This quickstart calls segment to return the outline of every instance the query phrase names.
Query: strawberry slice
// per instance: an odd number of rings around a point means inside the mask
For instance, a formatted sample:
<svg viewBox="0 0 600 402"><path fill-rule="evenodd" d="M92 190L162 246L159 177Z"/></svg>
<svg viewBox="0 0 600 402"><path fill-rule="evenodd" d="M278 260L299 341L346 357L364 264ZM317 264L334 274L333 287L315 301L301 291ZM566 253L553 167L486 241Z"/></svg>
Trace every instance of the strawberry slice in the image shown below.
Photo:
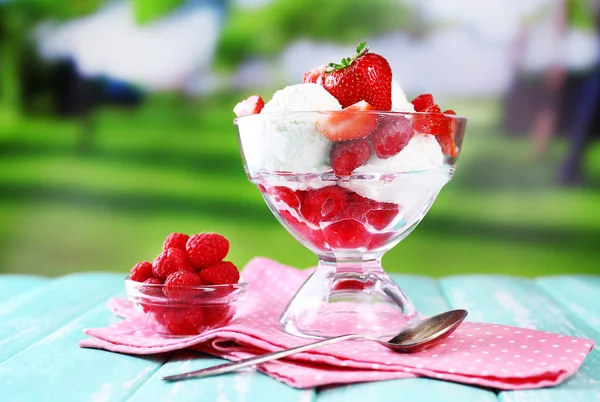
<svg viewBox="0 0 600 402"><path fill-rule="evenodd" d="M425 111L425 109L433 105L434 105L434 100L432 95L430 94L422 94L417 97L410 103L412 103L414 107L416 112L421 112Z"/></svg>
<svg viewBox="0 0 600 402"><path fill-rule="evenodd" d="M302 82L305 83L313 83L321 85L323 85L326 75L325 70L324 72L324 67L319 67L312 69L304 73Z"/></svg>
<svg viewBox="0 0 600 402"><path fill-rule="evenodd" d="M265 104L263 99L258 95L253 95L240 102L235 106L233 110L237 117L247 116L245 115L259 114L264 106Z"/></svg>
<svg viewBox="0 0 600 402"><path fill-rule="evenodd" d="M340 111L328 113L326 117L317 122L317 129L327 138L334 142L353 140L366 137L377 128L378 120L377 114L373 113L359 113L363 111L369 111L376 110L369 104L363 100Z"/></svg>

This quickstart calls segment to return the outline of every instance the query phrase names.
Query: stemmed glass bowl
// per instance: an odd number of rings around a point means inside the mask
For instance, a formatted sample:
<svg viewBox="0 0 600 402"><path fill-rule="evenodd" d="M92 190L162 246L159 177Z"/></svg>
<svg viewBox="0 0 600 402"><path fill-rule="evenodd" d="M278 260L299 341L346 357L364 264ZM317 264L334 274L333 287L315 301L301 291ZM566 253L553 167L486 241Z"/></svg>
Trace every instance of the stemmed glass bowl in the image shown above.
<svg viewBox="0 0 600 402"><path fill-rule="evenodd" d="M300 336L319 338L354 333L376 336L392 335L419 319L419 313L401 289L384 271L381 264L382 256L411 233L429 210L442 187L451 179L462 145L467 119L453 115L413 113L357 111L330 112L329 111L255 114L235 119L246 173L251 181L256 184L272 213L294 238L318 256L318 266L293 297L280 317L280 325L285 331ZM374 144L370 143L372 154L368 162L348 175L336 175L331 165L330 152L335 143L319 133L319 123L336 113L345 113L349 125L361 114L375 115L379 125L409 126L412 131L410 141L399 154L383 159L377 157ZM426 134L435 132L442 126L443 135Z"/></svg>

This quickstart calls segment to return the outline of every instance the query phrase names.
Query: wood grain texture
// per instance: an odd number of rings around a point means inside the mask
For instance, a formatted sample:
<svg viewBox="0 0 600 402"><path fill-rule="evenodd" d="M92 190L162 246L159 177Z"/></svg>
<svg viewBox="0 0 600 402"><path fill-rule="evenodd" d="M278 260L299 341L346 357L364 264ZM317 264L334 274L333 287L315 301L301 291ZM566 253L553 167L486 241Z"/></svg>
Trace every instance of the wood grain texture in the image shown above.
<svg viewBox="0 0 600 402"><path fill-rule="evenodd" d="M189 350L178 352L143 385L137 391L131 398L130 402L165 401L217 401L240 402L278 402L282 401L299 402L310 402L315 400L315 391L310 389L306 390L294 389L267 376L252 370L233 373L202 379L193 379L185 381L172 383L161 380L163 376L200 369L223 363L227 361Z"/></svg>
<svg viewBox="0 0 600 402"><path fill-rule="evenodd" d="M459 276L440 279L440 285L453 308L466 308L469 312L469 320L517 326L593 339L597 344L600 340L600 334L572 312L564 309L533 281L528 279L500 276L476 275L472 276ZM600 390L600 355L597 349L589 355L577 374L562 384L553 388L537 390L500 392L499 397L501 401L575 401L587 402L597 400Z"/></svg>
<svg viewBox="0 0 600 402"><path fill-rule="evenodd" d="M25 350L0 364L0 389L3 395L12 395L13 399L21 401L76 402L89 400L98 401L117 401L126 400L128 396L134 393L161 365L168 358L167 354L138 357L92 349L84 349L77 346L78 341L87 337L82 333L83 328L107 326L119 320L106 307L104 299L87 313L67 323L57 330L49 334Z"/></svg>
<svg viewBox="0 0 600 402"><path fill-rule="evenodd" d="M415 378L358 384L326 388L318 393L318 401L334 402L377 401L387 402L395 400L394 396L398 396L397 400L416 401L451 401L494 402L498 399L493 392L460 384L425 378ZM432 315L448 310L448 305L435 280L431 278L411 275L392 275L393 280L397 282L413 302L420 313L426 315Z"/></svg>
<svg viewBox="0 0 600 402"><path fill-rule="evenodd" d="M549 295L561 305L570 311L591 326L600 333L600 276L553 276L551 277L543 277L536 279L536 283Z"/></svg>
<svg viewBox="0 0 600 402"><path fill-rule="evenodd" d="M123 288L123 277L115 274L101 273L84 273L70 275L51 280L26 292L0 303L0 362L4 361L79 316L85 313Z"/></svg>
<svg viewBox="0 0 600 402"><path fill-rule="evenodd" d="M0 275L0 304L12 297L17 296L42 284L48 280L48 278L30 275Z"/></svg>

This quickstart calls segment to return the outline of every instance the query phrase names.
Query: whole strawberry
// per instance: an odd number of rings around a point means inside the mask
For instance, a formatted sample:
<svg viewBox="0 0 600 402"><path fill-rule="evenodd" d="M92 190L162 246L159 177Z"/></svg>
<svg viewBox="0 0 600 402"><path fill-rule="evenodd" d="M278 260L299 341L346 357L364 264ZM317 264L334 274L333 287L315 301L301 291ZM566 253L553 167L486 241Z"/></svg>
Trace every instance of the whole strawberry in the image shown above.
<svg viewBox="0 0 600 402"><path fill-rule="evenodd" d="M369 52L365 41L357 46L357 51L354 56L342 59L341 63L330 63L325 72L326 76L323 85L326 90L338 100L343 108L364 100L377 110L390 111L392 106L391 93L392 73L391 68L386 59L377 54Z"/></svg>

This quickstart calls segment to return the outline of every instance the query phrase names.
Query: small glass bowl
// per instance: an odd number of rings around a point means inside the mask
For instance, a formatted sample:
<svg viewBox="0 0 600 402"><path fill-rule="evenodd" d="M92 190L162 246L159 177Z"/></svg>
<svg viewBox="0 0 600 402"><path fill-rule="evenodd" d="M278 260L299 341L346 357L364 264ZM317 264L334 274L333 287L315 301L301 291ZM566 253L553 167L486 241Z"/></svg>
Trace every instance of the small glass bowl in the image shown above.
<svg viewBox="0 0 600 402"><path fill-rule="evenodd" d="M177 297L167 297L164 293L162 284L150 284L133 281L129 277L125 279L126 295L134 304L138 312L144 319L149 329L158 333L169 336L191 336L200 334L206 331L224 326L230 323L238 311L242 300L246 297L249 287L248 282L242 279L237 284L225 285L207 285L191 287L181 287L179 292L170 291L171 296L175 293Z"/></svg>

